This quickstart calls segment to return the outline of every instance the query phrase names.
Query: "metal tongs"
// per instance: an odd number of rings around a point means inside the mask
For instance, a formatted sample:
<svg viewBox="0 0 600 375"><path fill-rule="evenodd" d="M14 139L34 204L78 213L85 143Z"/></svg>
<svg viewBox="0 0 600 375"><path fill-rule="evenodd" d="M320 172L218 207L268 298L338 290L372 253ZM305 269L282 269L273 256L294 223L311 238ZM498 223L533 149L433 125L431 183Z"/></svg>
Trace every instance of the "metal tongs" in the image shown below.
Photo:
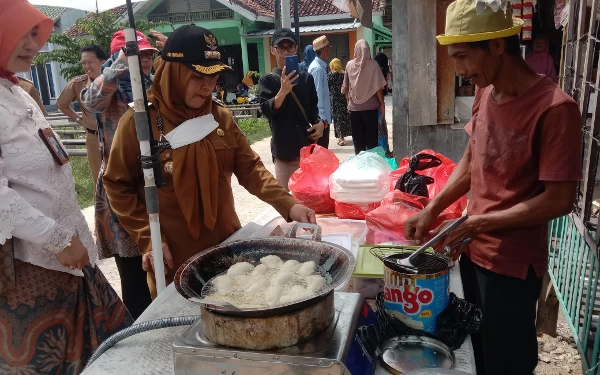
<svg viewBox="0 0 600 375"><path fill-rule="evenodd" d="M424 252L431 246L443 239L446 235L468 219L468 215L465 215L455 221L436 235L413 253L409 257L402 259L395 258L389 259L391 261L416 274L418 271L417 267L414 262L416 258ZM448 253L456 246L461 242L465 241L467 240L463 240L458 243L453 245L449 250L448 248ZM448 247L444 249L445 251ZM461 246L465 244L463 243Z"/></svg>

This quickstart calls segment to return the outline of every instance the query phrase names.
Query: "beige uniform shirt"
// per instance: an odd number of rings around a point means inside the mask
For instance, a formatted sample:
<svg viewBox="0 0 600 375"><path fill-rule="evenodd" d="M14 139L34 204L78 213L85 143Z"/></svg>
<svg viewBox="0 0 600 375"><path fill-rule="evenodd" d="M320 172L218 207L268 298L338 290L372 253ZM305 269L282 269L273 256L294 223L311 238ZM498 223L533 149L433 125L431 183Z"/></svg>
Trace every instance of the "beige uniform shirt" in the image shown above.
<svg viewBox="0 0 600 375"><path fill-rule="evenodd" d="M44 116L47 116L48 114L46 111L39 93L32 82L28 80L21 77L17 77L19 81L19 86L28 94L34 99L40 108Z"/></svg>
<svg viewBox="0 0 600 375"><path fill-rule="evenodd" d="M57 100L57 103L68 106L76 100L79 104L81 109L83 126L91 130L97 131L97 125L96 120L91 111L82 103L81 96L82 90L91 82L87 76L88 75L82 75L72 79L63 91Z"/></svg>

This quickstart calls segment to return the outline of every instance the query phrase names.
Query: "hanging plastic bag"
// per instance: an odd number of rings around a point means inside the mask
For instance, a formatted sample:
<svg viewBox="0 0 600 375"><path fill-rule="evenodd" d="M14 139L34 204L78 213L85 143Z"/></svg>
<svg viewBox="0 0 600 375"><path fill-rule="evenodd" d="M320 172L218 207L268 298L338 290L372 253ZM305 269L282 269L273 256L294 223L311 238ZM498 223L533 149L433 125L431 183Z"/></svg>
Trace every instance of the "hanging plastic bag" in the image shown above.
<svg viewBox="0 0 600 375"><path fill-rule="evenodd" d="M432 150L428 149L422 151L418 154L426 154L433 155L443 163L436 167L430 168L419 172L420 175L433 178L433 183L427 185L428 195L430 199L438 195L445 185L457 165L445 156ZM442 215L447 219L451 219L460 217L467 205L467 197L463 196L443 211ZM390 173L390 187L393 189L401 176L405 173L409 167L410 162L410 158L402 158L398 169Z"/></svg>
<svg viewBox="0 0 600 375"><path fill-rule="evenodd" d="M384 196L389 190L389 175L391 172L391 168L383 158L376 154L371 152L361 152L359 155L353 156L341 163L339 168L331 175L330 182L330 188L331 198L338 202L346 203L361 204L380 203Z"/></svg>
<svg viewBox="0 0 600 375"><path fill-rule="evenodd" d="M432 155L426 154L418 154L411 157L409 167L396 183L395 189L410 194L425 197L429 197L428 185L434 184L434 178L417 173L417 171L422 171L439 166L443 163L440 159Z"/></svg>
<svg viewBox="0 0 600 375"><path fill-rule="evenodd" d="M301 204L315 210L315 212L325 214L334 213L335 210L334 201L330 196L329 181L331 175L339 166L339 161L333 152L316 144L312 144L301 149L300 154L300 168L293 173L289 182L289 189L296 200Z"/></svg>
<svg viewBox="0 0 600 375"><path fill-rule="evenodd" d="M369 230L384 236L389 240L401 245L410 245L411 243L404 236L404 224L406 220L420 212L426 207L429 202L428 198L409 194L395 190L386 195L382 201L381 206L365 215L366 224ZM437 219L432 228L435 228L445 220L445 216L442 216Z"/></svg>

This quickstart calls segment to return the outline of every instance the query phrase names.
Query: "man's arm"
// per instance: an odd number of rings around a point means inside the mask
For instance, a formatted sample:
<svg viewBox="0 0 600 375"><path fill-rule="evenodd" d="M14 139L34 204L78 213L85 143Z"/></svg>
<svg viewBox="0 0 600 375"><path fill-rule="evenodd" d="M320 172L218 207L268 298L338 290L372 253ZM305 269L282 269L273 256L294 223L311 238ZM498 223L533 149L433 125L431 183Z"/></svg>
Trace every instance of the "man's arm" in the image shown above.
<svg viewBox="0 0 600 375"><path fill-rule="evenodd" d="M121 77L128 72L128 64L126 55L121 51L116 61L109 67L105 68L103 73L98 77L88 86L82 91L81 96L84 105L94 112L101 113L105 112L110 106L112 99L118 88L118 82Z"/></svg>
<svg viewBox="0 0 600 375"><path fill-rule="evenodd" d="M568 214L572 211L576 196L577 181L545 181L544 184L545 189L543 193L531 199L516 205L506 210L475 216L474 217L479 228L478 232L483 233L501 230L536 226L541 224L545 224L554 219Z"/></svg>
<svg viewBox="0 0 600 375"><path fill-rule="evenodd" d="M70 104L77 98L74 89L72 80L63 91L57 100L56 105L59 110L73 121L78 122L79 115L70 107Z"/></svg>

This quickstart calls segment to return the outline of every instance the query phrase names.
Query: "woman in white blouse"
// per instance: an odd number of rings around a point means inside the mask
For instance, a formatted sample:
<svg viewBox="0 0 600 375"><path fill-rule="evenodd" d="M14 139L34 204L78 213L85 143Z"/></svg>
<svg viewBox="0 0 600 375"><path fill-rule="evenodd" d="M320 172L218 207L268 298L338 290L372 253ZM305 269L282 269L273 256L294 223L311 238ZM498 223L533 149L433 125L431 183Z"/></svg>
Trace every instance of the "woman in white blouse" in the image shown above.
<svg viewBox="0 0 600 375"><path fill-rule="evenodd" d="M0 373L77 374L81 372L93 350L111 334L131 324L131 318L124 305L95 264L97 257L96 247L84 217L77 204L74 182L70 164L60 142L34 101L18 85L15 73L29 71L34 58L53 31L53 21L24 0L0 0L0 246Z"/></svg>

